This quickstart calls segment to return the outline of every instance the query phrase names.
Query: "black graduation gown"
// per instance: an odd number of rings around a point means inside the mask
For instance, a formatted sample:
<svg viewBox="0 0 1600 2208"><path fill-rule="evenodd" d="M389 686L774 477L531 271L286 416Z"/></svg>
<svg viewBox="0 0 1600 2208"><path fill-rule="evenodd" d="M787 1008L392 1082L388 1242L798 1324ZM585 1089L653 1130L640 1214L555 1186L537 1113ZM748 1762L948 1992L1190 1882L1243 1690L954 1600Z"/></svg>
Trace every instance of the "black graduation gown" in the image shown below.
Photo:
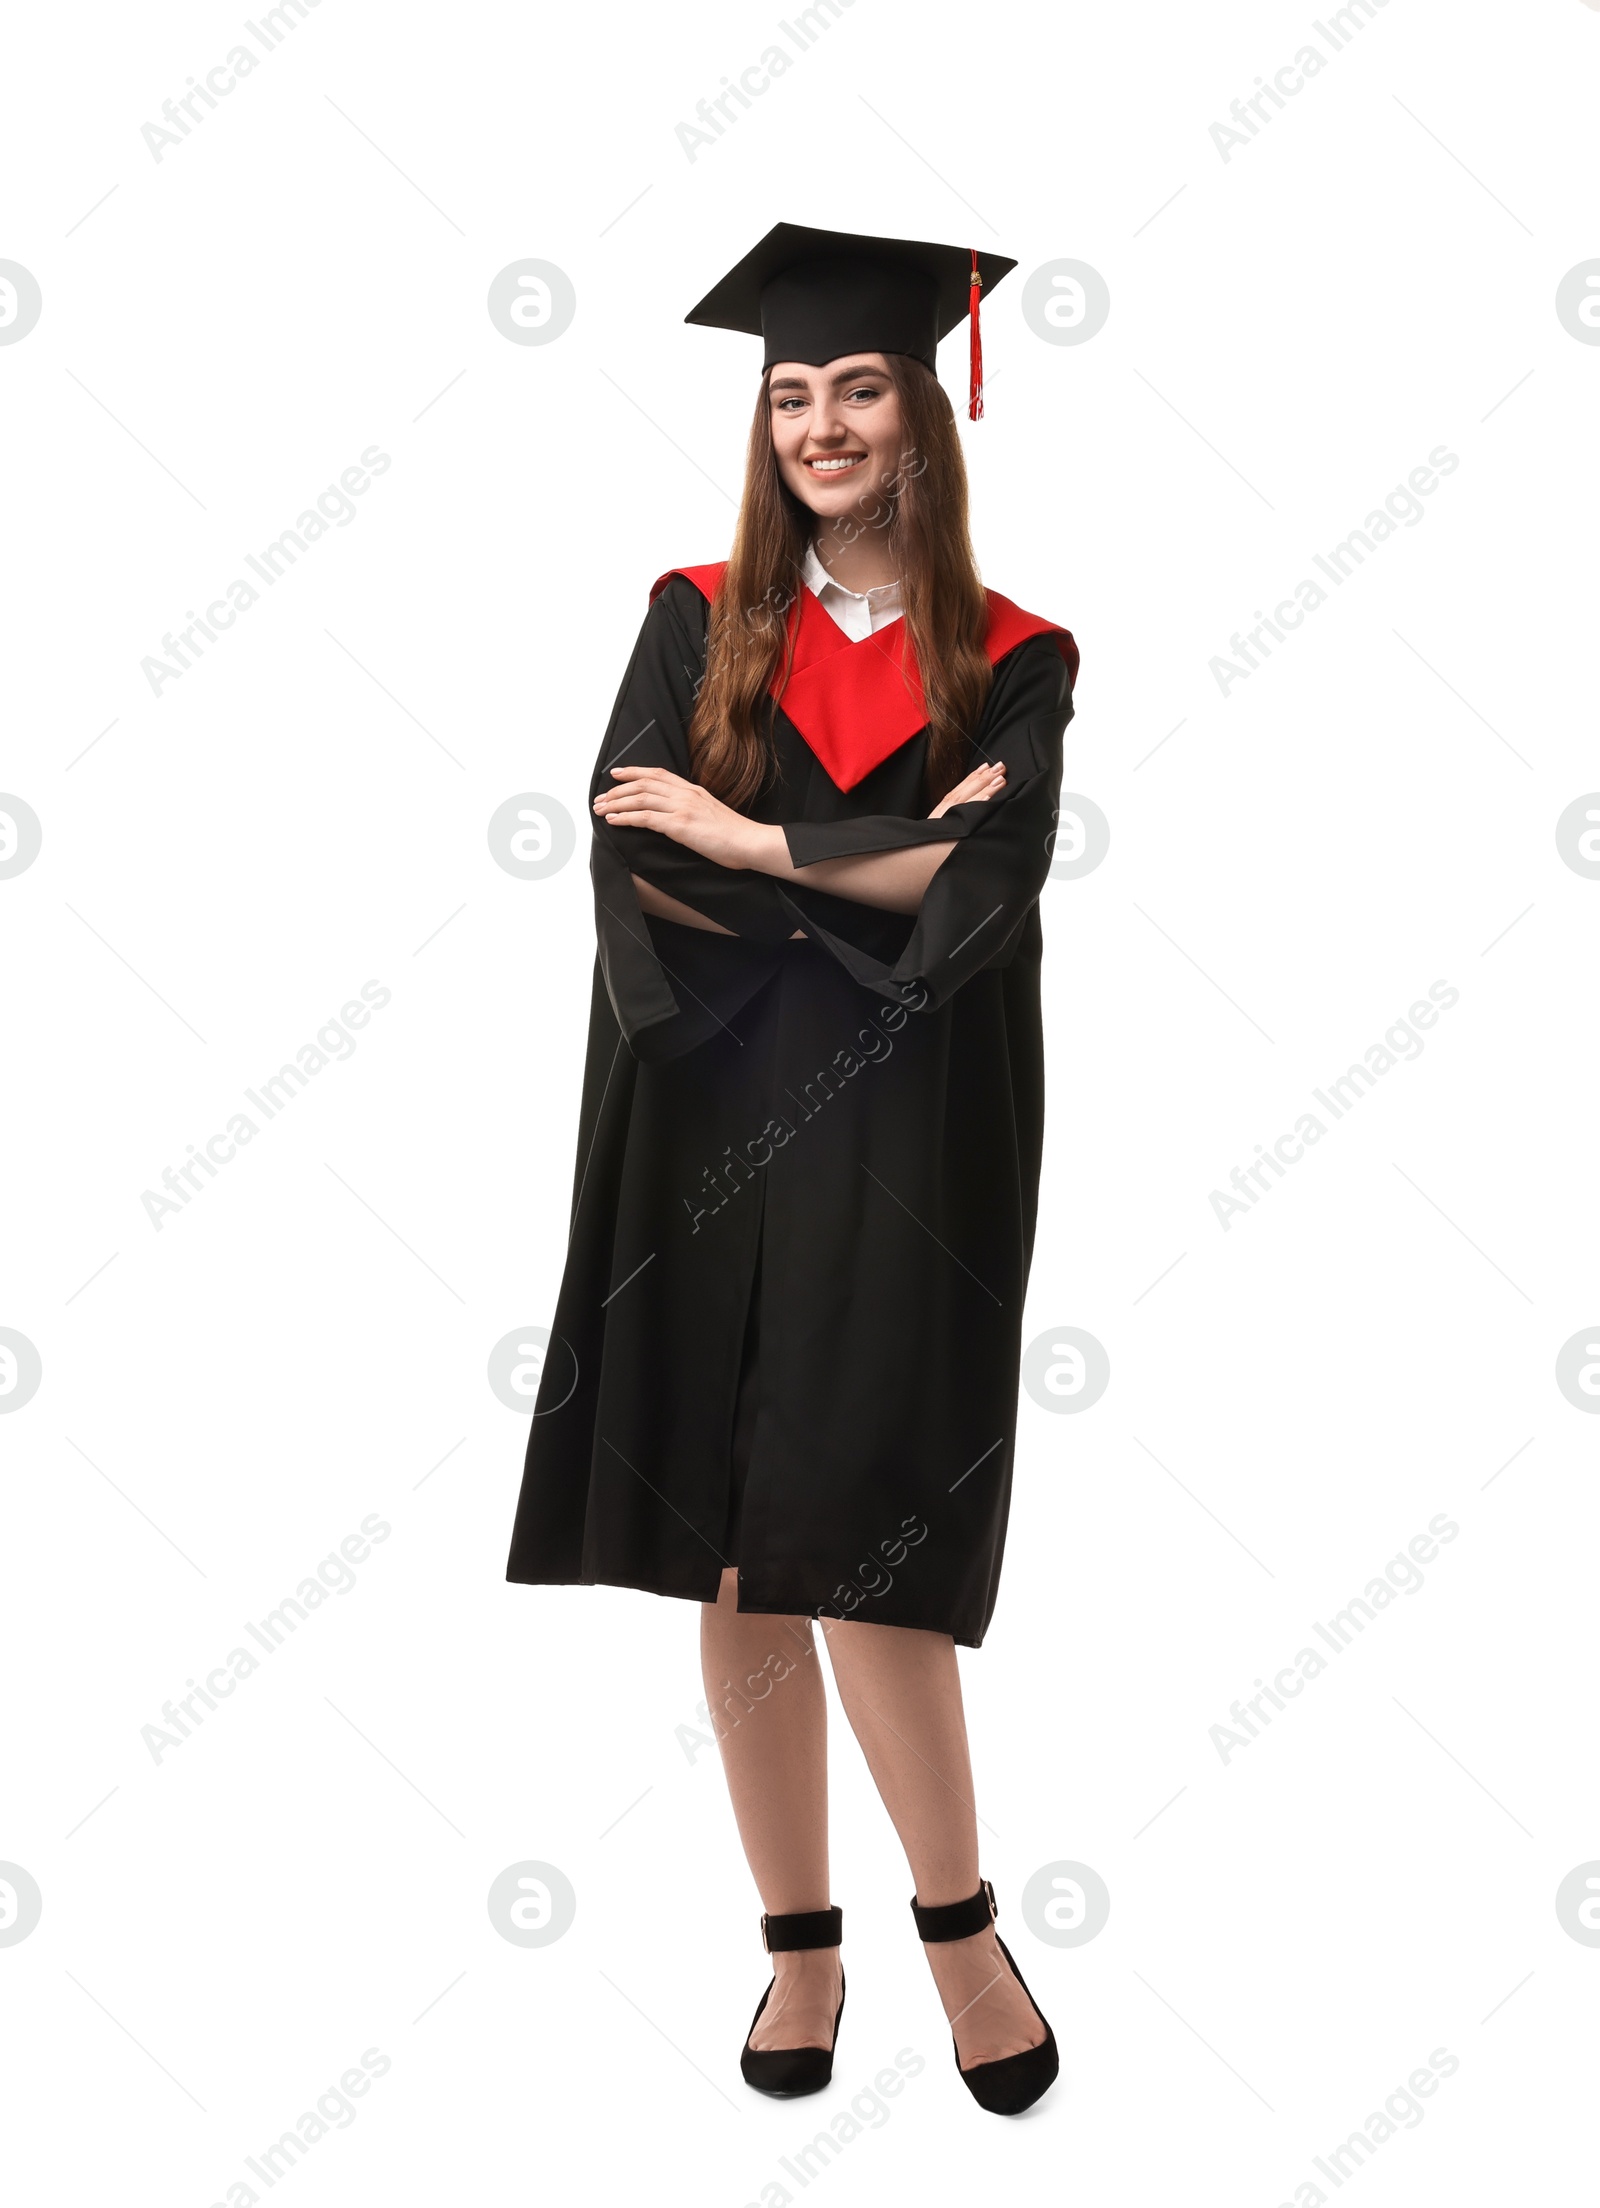
<svg viewBox="0 0 1600 2208"><path fill-rule="evenodd" d="M955 837L916 916L898 915L705 860L655 831L595 825L592 858L598 940L567 1257L530 1434L506 1577L523 1583L601 1583L714 1602L724 1565L737 1564L741 1611L849 1617L943 1632L979 1647L994 1609L1009 1504L1024 1293L1034 1238L1043 1128L1039 897L1049 866L1077 650L1069 635L990 594L994 679L968 762L1003 761L1004 795L927 820L920 692L900 671L900 623L851 644L807 591L792 694L774 721L780 778L747 810L783 826L795 864ZM705 659L708 601L720 569L678 571L657 587L599 753L590 799L623 761L691 774L685 734ZM631 872L734 930L725 937L643 915ZM846 790L821 762L848 752L888 753Z"/></svg>

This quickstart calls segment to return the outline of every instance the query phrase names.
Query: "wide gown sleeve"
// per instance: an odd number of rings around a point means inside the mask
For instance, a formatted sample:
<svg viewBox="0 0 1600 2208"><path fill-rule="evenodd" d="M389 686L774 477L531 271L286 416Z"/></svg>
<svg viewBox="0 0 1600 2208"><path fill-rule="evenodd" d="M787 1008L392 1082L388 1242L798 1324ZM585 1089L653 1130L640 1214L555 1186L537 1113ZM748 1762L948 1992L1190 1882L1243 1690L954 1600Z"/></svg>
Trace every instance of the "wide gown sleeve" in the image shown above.
<svg viewBox="0 0 1600 2208"><path fill-rule="evenodd" d="M591 862L599 966L614 1015L635 1057L648 1059L680 1054L720 1028L770 968L771 947L783 944L796 924L784 911L774 879L751 871L726 868L652 829L615 826L592 812L593 799L603 788L617 787L609 769L620 764L659 766L692 780L687 734L704 659L706 603L687 579L675 577L653 602L645 618L589 782ZM645 917L631 875L636 874L730 930L737 943ZM724 955L707 963L710 944L721 945Z"/></svg>
<svg viewBox="0 0 1600 2208"><path fill-rule="evenodd" d="M687 734L704 659L705 601L687 578L674 577L651 606L639 634L590 782L590 806L601 790L618 787L610 770L621 765L663 767L687 779L694 779ZM656 830L612 825L591 811L596 851L616 861L623 877L633 872L740 936L757 941L782 942L793 928L778 904L773 879L750 870L726 868ZM628 911L636 903L630 886Z"/></svg>
<svg viewBox="0 0 1600 2208"><path fill-rule="evenodd" d="M956 846L932 876L904 951L892 966L828 931L802 881L780 885L780 900L859 982L878 993L928 1010L943 1004L975 971L1008 960L1048 877L1062 774L1063 734L1074 710L1069 669L1053 637L1042 634L1019 645L999 663L974 744L974 758L1005 765L1006 785L1000 797L958 806L936 821L887 816L785 826L785 835L794 865L955 838Z"/></svg>

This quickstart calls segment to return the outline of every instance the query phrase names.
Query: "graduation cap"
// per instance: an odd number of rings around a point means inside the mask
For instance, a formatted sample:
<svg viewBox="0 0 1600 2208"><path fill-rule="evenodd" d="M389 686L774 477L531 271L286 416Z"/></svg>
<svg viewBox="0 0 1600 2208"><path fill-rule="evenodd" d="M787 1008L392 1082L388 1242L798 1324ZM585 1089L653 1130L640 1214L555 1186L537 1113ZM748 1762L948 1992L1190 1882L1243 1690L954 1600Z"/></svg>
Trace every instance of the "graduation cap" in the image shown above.
<svg viewBox="0 0 1600 2208"><path fill-rule="evenodd" d="M966 316L970 326L969 418L977 420L983 413L979 296L1018 264L1010 257L942 244L877 237L777 223L684 318L688 323L755 334L764 339L763 371L784 360L820 366L853 350L907 354L935 371L937 343Z"/></svg>

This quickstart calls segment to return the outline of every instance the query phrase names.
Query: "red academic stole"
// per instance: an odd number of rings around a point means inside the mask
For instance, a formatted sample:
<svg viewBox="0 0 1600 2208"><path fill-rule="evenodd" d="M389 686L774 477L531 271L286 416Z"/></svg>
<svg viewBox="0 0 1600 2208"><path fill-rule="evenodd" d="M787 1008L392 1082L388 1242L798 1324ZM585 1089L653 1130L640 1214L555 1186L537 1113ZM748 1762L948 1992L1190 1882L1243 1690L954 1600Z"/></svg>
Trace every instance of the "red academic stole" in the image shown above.
<svg viewBox="0 0 1600 2208"><path fill-rule="evenodd" d="M848 639L807 586L802 591L790 680L782 698L782 709L842 792L850 790L928 723L922 688L903 620L860 640ZM1024 640L1043 633L1053 636L1075 682L1080 656L1069 630L1025 611L995 591L987 591L989 624L984 646L992 666ZM674 569L658 579L650 593L652 603L674 573L683 575L711 602L728 563ZM776 695L781 672L774 675L772 689Z"/></svg>

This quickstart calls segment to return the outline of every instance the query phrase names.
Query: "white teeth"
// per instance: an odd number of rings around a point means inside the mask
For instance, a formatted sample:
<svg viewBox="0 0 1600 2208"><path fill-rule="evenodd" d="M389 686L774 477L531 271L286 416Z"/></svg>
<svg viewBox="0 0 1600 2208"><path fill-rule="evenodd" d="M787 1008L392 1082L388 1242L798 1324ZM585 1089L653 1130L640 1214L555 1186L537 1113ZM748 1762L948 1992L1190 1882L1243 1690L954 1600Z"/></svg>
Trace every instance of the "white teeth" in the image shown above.
<svg viewBox="0 0 1600 2208"><path fill-rule="evenodd" d="M817 472L833 472L847 469L859 464L859 455L843 458L814 459L807 464Z"/></svg>

